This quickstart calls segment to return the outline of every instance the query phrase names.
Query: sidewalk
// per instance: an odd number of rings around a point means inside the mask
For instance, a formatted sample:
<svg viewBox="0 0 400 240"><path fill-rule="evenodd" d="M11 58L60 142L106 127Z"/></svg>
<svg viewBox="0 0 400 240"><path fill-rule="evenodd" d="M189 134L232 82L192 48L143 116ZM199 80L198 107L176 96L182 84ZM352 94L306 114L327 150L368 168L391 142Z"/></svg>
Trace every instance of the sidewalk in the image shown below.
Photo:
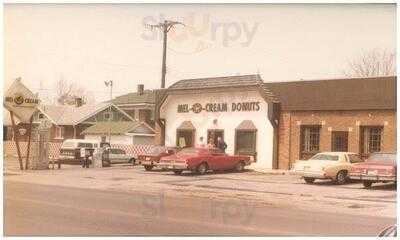
<svg viewBox="0 0 400 240"><path fill-rule="evenodd" d="M260 173L272 175L288 175L290 174L290 170L278 169L261 168L254 166L251 165L246 168L252 170L258 173Z"/></svg>

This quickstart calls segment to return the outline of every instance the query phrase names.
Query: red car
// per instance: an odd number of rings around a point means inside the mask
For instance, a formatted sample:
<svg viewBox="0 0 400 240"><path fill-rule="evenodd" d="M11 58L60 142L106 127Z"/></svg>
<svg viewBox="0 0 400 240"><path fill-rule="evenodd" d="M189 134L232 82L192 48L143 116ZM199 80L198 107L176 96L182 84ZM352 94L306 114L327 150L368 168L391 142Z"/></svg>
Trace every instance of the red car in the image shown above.
<svg viewBox="0 0 400 240"><path fill-rule="evenodd" d="M396 182L397 172L396 153L373 153L365 162L354 164L351 170L349 175L351 179L362 180L364 187L369 188L373 183L380 182Z"/></svg>
<svg viewBox="0 0 400 240"><path fill-rule="evenodd" d="M170 156L162 157L158 165L162 167L173 171L177 175L181 174L185 170L195 172L199 174L205 174L209 170L230 170L243 171L245 166L250 164L251 160L249 156L245 156L237 155L231 156L225 153L218 149L214 148L186 148Z"/></svg>
<svg viewBox="0 0 400 240"><path fill-rule="evenodd" d="M154 166L156 166L159 162L161 157L168 156L176 153L177 149L176 148L161 146L154 146L147 152L138 156L139 163L144 166L145 170L148 171L152 170Z"/></svg>

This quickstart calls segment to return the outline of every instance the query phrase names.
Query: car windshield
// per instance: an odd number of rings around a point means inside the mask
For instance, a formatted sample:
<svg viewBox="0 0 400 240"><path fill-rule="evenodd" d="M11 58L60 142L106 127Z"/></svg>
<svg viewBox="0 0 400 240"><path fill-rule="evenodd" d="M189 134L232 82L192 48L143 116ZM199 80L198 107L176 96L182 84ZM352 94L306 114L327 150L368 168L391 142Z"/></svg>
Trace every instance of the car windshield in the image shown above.
<svg viewBox="0 0 400 240"><path fill-rule="evenodd" d="M155 147L151 148L148 152L147 150L147 154L157 155L161 153L166 151L167 150L163 147Z"/></svg>
<svg viewBox="0 0 400 240"><path fill-rule="evenodd" d="M367 161L382 162L388 162L390 161L395 162L396 160L396 154L388 153L375 153L377 154L372 154L367 160Z"/></svg>
<svg viewBox="0 0 400 240"><path fill-rule="evenodd" d="M339 159L337 155L321 154L316 154L318 155L314 155L310 160L321 160L336 161Z"/></svg>

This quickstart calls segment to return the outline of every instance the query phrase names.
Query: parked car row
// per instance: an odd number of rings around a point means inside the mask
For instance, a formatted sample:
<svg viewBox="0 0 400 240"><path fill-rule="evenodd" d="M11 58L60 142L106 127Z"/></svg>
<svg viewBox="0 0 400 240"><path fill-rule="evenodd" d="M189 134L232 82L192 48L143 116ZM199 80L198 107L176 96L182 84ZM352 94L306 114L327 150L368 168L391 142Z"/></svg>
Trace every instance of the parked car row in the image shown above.
<svg viewBox="0 0 400 240"><path fill-rule="evenodd" d="M60 151L58 162L59 168L61 164L72 164L70 165L78 164L76 165L82 164L82 152L89 151L89 156L93 156L95 149L103 148L107 157L107 164L122 163L129 163L136 164L136 157L130 154L127 154L125 150L116 148L111 148L110 144L106 142L100 142L95 140L79 139L68 139L63 142L61 146Z"/></svg>
<svg viewBox="0 0 400 240"><path fill-rule="evenodd" d="M59 164L83 164L82 150L90 152L89 156L93 156L94 149L102 148L107 162L106 166L116 163L126 163L139 164L143 165L146 171L149 171L156 167L171 171L176 174L180 174L184 171L190 171L200 174L204 174L209 171L230 170L243 171L246 165L250 165L253 160L249 156L231 155L225 153L219 149L215 148L188 148L180 149L171 147L159 146L155 146L145 153L136 157L128 154L123 149L111 148L110 143L102 143L94 140L76 139L69 139L64 141L61 147L60 152Z"/></svg>
<svg viewBox="0 0 400 240"><path fill-rule="evenodd" d="M103 148L107 158L108 164L119 163L124 163L141 164L147 172L156 167L171 171L176 174L180 174L184 171L190 171L199 174L204 174L209 171L230 170L243 171L245 167L251 164L253 160L250 156L236 155L229 155L217 148L188 148L180 149L172 147L159 146L155 146L145 153L136 157L126 153L123 149L111 148L110 143L104 143L93 140L77 139L68 139L63 142L60 151L60 155L59 164L81 164L82 158L82 150L89 151L92 156L95 148ZM371 187L373 183L382 182L397 182L397 172L396 153L387 153L381 152L371 154L369 158L364 161L356 153L348 152L322 152L316 154L308 160L301 160L296 162L293 167L293 172L301 176L307 184L311 184L317 179L329 179L339 184L344 184L350 179L361 181L366 188Z"/></svg>
<svg viewBox="0 0 400 240"><path fill-rule="evenodd" d="M297 174L301 175L305 182L311 184L317 179L330 179L338 184L344 184L348 179L358 180L363 183L364 187L369 188L373 183L382 182L392 182L396 183L397 175L396 153L388 153L380 152L371 154L369 158L364 161L355 153L347 152L323 152L315 155L308 160L296 162L292 170Z"/></svg>
<svg viewBox="0 0 400 240"><path fill-rule="evenodd" d="M156 167L171 171L178 175L185 171L193 172L202 175L209 171L213 171L234 170L240 172L244 170L245 166L252 164L252 160L249 156L231 155L225 153L219 149L215 148L186 148L179 150L176 148L170 148L157 146L151 149L149 152L138 157L139 161L147 171L149 171Z"/></svg>

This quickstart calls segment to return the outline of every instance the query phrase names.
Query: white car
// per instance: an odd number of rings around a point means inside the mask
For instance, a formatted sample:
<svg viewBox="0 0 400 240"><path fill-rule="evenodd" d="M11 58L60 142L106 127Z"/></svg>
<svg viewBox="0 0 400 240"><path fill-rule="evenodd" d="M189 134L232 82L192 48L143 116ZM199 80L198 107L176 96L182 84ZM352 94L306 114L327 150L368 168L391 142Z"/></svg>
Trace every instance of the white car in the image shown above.
<svg viewBox="0 0 400 240"><path fill-rule="evenodd" d="M348 180L349 174L353 164L358 163L362 161L356 153L348 152L322 152L316 154L308 160L301 161L297 161L294 166L293 169L294 172L302 176L306 183L313 183L317 179L330 179L334 181L339 184L343 184Z"/></svg>

